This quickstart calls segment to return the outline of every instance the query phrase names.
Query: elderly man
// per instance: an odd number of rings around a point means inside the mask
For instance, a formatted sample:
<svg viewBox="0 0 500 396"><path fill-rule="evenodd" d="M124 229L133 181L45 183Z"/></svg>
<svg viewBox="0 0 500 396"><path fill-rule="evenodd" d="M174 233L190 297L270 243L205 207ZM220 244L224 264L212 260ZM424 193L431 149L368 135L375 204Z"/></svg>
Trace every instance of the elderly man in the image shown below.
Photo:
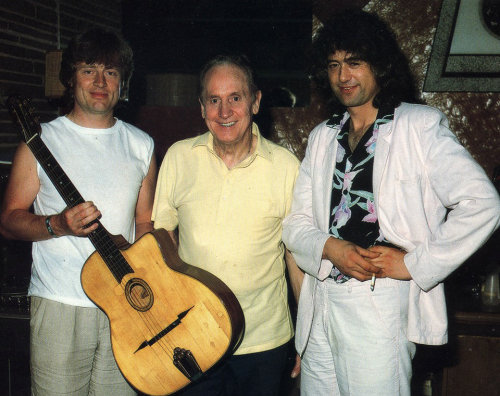
<svg viewBox="0 0 500 396"><path fill-rule="evenodd" d="M360 11L348 10L326 23L319 33L315 44L318 75L328 84L342 110L312 130L296 184L291 212L284 222L283 239L299 265L306 273L300 296L297 324L296 347L302 359L301 396L410 395L411 363L416 343L436 345L447 341L447 317L442 281L487 240L499 224L500 206L498 194L482 169L458 142L442 112L430 107L408 103L416 100L407 62L388 27L377 16Z"/></svg>
<svg viewBox="0 0 500 396"><path fill-rule="evenodd" d="M246 325L243 341L233 356L193 386L187 388L183 394L204 396L226 394L242 396L277 395L287 356L287 345L293 334L292 323L287 302L287 286L285 278L285 248L281 239L282 221L290 209L293 186L298 170L298 160L287 150L263 138L252 119L259 109L261 93L255 85L252 71L245 58L232 56L219 56L208 62L200 73L200 96L201 112L209 131L201 136L177 142L167 152L160 170L153 211L154 228L167 228L178 247L179 255L186 262L212 272L230 287L238 299L244 312ZM295 291L299 289L301 274L293 262L286 260Z"/></svg>
<svg viewBox="0 0 500 396"><path fill-rule="evenodd" d="M126 89L133 70L132 49L115 33L97 29L92 29L74 38L64 52L61 68L61 80L74 104L70 112L42 126L42 139L82 196L92 200L68 208L52 182L26 144L20 144L14 160L1 214L1 231L5 237L34 241L32 273L29 291L31 298L31 332L30 336L32 393L36 395L134 395L135 391L126 382L117 367L111 348L109 322L106 316L85 294L80 281L81 270L85 262L95 249L87 236L99 226L92 222L98 218L111 233L125 237L130 242L152 229L151 216L156 176L156 169L153 140L146 133L114 117L114 109L120 98L126 97ZM29 210L33 203L34 213Z"/></svg>

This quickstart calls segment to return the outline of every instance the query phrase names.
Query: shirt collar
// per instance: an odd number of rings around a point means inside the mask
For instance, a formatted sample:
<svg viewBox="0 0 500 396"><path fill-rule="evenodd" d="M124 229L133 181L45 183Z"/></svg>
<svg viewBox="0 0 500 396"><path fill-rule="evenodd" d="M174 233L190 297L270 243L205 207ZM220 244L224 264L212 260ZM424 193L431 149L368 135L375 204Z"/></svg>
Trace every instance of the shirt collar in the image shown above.
<svg viewBox="0 0 500 396"><path fill-rule="evenodd" d="M257 136L257 142L256 149L254 153L251 157L260 156L270 161L273 159L272 152L271 148L268 141L261 136L259 128L256 123L252 123L252 134ZM206 146L210 151L214 152L213 141L213 137L209 131L197 137L194 141L192 147L193 148L200 146Z"/></svg>
<svg viewBox="0 0 500 396"><path fill-rule="evenodd" d="M344 113L333 114L331 118L327 121L326 125L332 128L336 128L341 129L350 117L347 111ZM394 116L394 109L385 107L381 107L378 112L376 121L375 122L380 124L384 124L393 120Z"/></svg>

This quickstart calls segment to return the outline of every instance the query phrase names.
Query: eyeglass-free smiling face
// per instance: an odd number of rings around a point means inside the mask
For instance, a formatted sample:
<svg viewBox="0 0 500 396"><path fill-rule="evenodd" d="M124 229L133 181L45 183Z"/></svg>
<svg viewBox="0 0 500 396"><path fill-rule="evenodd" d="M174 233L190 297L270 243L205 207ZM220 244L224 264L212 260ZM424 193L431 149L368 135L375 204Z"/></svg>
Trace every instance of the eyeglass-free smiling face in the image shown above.
<svg viewBox="0 0 500 396"><path fill-rule="evenodd" d="M109 67L102 64L94 64L90 65L82 62L77 65L73 81L74 87L74 97L75 101L74 112L82 114L95 115L108 115L113 113L113 110L119 100L120 94L121 75L118 69Z"/></svg>
<svg viewBox="0 0 500 396"><path fill-rule="evenodd" d="M261 96L260 90L256 94L254 99L252 97L245 73L236 66L223 64L216 66L207 73L205 80L205 89L201 101L201 111L207 126L214 138L214 144L220 146L232 146L245 145L251 135L252 131L252 116L258 113Z"/></svg>
<svg viewBox="0 0 500 396"><path fill-rule="evenodd" d="M344 106L352 108L355 107L371 107L374 99L379 90L372 68L367 62L360 59L345 51L337 51L328 57L328 76L333 93Z"/></svg>

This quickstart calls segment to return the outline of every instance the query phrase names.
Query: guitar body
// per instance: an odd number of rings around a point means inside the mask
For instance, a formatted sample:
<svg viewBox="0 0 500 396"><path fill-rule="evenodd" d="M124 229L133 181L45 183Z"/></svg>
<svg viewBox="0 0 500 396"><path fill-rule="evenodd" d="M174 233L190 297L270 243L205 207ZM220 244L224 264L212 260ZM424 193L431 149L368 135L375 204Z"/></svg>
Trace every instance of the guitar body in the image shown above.
<svg viewBox="0 0 500 396"><path fill-rule="evenodd" d="M133 270L118 284L105 263L97 252L90 256L83 268L81 275L82 285L89 298L105 312L110 321L112 346L116 361L123 374L133 386L142 392L152 395L170 394L188 385L192 381L174 365L174 348L181 348L190 351L202 372L207 371L227 353L232 352L241 339L244 325L243 314L237 300L224 283L210 273L184 263L179 258L167 232L159 229L145 235L122 253ZM178 314L190 310L176 326L152 345L138 349L145 340L151 340L178 318Z"/></svg>

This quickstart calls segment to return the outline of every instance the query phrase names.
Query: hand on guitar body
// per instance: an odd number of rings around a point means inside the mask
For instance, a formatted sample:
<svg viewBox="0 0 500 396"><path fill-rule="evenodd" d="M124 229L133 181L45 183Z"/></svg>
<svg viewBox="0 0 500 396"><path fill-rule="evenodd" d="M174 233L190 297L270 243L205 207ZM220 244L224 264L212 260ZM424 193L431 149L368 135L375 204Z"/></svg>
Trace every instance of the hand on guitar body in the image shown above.
<svg viewBox="0 0 500 396"><path fill-rule="evenodd" d="M73 236L86 237L98 227L98 223L96 222L92 224L93 221L101 217L101 213L92 201L88 201L71 208L66 208L61 214L50 216L50 224L56 236L72 235Z"/></svg>

